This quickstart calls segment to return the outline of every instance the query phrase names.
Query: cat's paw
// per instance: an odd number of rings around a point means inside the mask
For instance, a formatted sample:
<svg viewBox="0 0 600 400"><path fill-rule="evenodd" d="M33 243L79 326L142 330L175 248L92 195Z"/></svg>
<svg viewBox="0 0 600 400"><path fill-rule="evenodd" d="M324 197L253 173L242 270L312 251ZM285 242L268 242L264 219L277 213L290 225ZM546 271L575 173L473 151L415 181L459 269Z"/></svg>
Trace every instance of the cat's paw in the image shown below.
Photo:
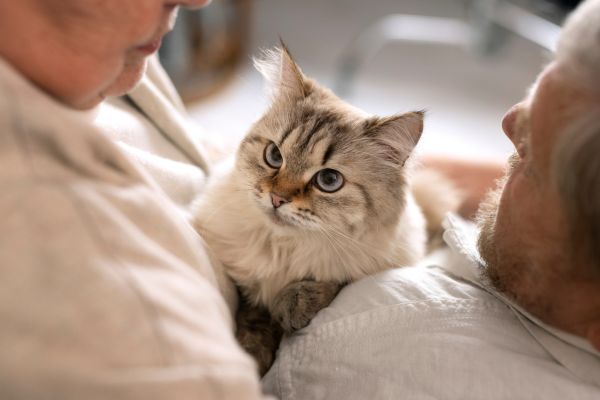
<svg viewBox="0 0 600 400"><path fill-rule="evenodd" d="M271 312L272 317L280 324L284 331L289 333L307 326L314 316L322 309L328 306L340 290L345 284L337 282L325 282L306 280L304 281L299 281L288 284L275 298Z"/></svg>
<svg viewBox="0 0 600 400"><path fill-rule="evenodd" d="M266 308L258 306L252 306L242 300L236 316L237 329L236 332L236 338L244 350L252 356L258 365L260 376L263 376L268 371L272 364L281 339L282 333L280 326L272 320L271 316Z"/></svg>
<svg viewBox="0 0 600 400"><path fill-rule="evenodd" d="M244 350L253 357L258 366L260 377L264 376L274 362L276 352L278 348L281 335L277 335L272 332L259 329L243 328L236 331L236 338Z"/></svg>

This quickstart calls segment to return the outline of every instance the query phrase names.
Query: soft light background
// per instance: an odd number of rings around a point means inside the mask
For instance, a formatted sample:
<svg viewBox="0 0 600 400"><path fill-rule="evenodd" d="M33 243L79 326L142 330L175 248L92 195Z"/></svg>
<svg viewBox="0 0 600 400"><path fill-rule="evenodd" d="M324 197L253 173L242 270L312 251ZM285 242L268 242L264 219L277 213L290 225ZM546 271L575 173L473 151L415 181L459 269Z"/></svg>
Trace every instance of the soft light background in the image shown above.
<svg viewBox="0 0 600 400"><path fill-rule="evenodd" d="M383 115L418 109L428 109L424 134L418 148L420 152L437 153L480 158L503 158L510 154L512 147L501 131L500 122L505 111L522 97L550 55L538 46L514 35L508 35L506 43L496 52L488 56L479 55L461 48L438 45L396 43L387 45L358 72L348 101L370 113ZM256 0L253 6L249 54L233 81L217 94L189 106L192 117L211 132L228 142L239 140L265 109L268 100L263 89L262 77L252 68L250 56L258 53L261 48L277 45L279 36L284 39L303 71L323 84L330 86L334 83L341 54L352 39L377 19L388 14L401 13L443 17L465 18L464 2L451 0Z"/></svg>

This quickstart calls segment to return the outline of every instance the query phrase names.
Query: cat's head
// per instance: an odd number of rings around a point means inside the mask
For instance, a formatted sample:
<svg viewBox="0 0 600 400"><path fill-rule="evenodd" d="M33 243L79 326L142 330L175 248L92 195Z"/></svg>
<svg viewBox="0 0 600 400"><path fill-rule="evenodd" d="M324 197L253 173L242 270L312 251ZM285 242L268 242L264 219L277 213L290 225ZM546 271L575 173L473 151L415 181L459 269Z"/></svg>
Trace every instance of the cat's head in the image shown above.
<svg viewBox="0 0 600 400"><path fill-rule="evenodd" d="M413 112L386 117L370 116L346 103L305 75L295 63L286 48L283 46L267 53L265 58L256 62L258 68L273 85L273 101L268 111L256 122L242 142L238 151L236 167L245 179L252 203L261 209L274 226L291 229L334 231L346 235L369 229L378 229L396 224L404 206L406 162L421 135L423 126L423 112Z"/></svg>

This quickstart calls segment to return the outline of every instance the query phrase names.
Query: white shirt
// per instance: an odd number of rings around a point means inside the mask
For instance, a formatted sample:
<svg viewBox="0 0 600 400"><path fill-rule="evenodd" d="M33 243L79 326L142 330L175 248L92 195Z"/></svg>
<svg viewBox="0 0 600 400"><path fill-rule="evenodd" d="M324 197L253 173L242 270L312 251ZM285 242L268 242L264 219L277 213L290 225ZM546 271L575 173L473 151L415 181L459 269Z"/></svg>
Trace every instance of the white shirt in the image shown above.
<svg viewBox="0 0 600 400"><path fill-rule="evenodd" d="M284 339L273 367L262 381L266 391L284 399L344 399L600 399L600 354L583 340L543 324L482 283L479 272L481 268L475 246L476 232L472 226L456 218L448 218L445 238L450 248L420 266L390 270L357 282L344 289L329 307L321 311L308 327Z"/></svg>
<svg viewBox="0 0 600 400"><path fill-rule="evenodd" d="M92 124L105 111L79 112L69 109L31 84L0 58L0 268L0 399L71 399L211 399L252 400L262 398L255 364L240 348L233 335L231 311L219 290L228 290L200 238L187 221L184 208L196 187L172 169L160 169L160 164L188 162L191 179L203 179L207 166L200 149L185 127L183 115L160 83L152 81L153 67L130 96L142 114L150 115L157 129L141 134L151 141L151 135L164 134L173 147L152 150L142 147L129 152L101 124ZM160 171L182 190L160 184L151 176ZM180 159L173 159L174 149L180 149Z"/></svg>

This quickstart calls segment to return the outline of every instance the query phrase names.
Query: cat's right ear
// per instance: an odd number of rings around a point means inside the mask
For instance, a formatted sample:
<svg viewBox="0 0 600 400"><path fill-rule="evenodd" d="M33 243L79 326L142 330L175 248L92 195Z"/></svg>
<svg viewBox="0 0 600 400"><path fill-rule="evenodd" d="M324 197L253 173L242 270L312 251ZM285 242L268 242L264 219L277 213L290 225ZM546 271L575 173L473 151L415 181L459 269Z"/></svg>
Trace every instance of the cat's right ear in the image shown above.
<svg viewBox="0 0 600 400"><path fill-rule="evenodd" d="M423 129L423 122L425 110L417 111L394 115L389 117L371 117L365 120L363 124L364 134L378 144L382 158L398 166L403 166L409 156L420 139Z"/></svg>
<svg viewBox="0 0 600 400"><path fill-rule="evenodd" d="M285 44L281 40L281 48L277 48L264 51L261 57L254 59L254 64L257 69L265 78L269 84L270 91L275 100L280 100L293 101L305 98L307 94L305 90L304 77L300 69L293 59Z"/></svg>

